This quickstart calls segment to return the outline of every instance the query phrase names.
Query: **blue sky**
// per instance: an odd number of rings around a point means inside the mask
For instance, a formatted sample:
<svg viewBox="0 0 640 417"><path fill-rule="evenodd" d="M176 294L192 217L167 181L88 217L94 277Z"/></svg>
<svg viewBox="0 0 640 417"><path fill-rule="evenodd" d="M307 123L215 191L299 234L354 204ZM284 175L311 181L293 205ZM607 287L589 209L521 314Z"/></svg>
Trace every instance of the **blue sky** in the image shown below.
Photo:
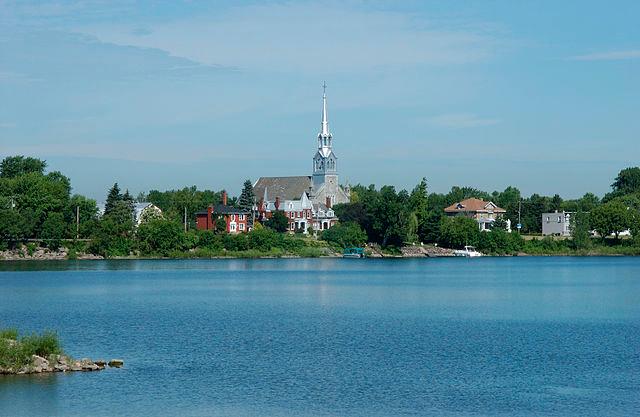
<svg viewBox="0 0 640 417"><path fill-rule="evenodd" d="M467 185L491 191L514 184L524 192L578 197L588 191L604 194L620 168L640 165L640 1L555 1L255 2L157 2L88 0L65 2L0 1L0 156L23 154L46 158L50 167L70 175L75 191L102 200L109 185L116 181L133 192L181 187L189 185L238 192L244 179L262 176L309 174L320 121L322 82L328 83L329 119L342 182L412 187L424 175L432 191L445 192L453 185Z"/></svg>

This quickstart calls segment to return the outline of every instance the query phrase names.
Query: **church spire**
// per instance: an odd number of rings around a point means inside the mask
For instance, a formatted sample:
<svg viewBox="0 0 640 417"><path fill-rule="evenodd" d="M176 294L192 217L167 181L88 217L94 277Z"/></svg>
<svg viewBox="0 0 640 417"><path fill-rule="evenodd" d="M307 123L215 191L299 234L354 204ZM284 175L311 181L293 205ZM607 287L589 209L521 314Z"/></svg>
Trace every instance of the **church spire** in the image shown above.
<svg viewBox="0 0 640 417"><path fill-rule="evenodd" d="M322 126L321 135L325 136L329 136L328 121L327 113L326 92L326 83L323 83L323 101L322 122Z"/></svg>

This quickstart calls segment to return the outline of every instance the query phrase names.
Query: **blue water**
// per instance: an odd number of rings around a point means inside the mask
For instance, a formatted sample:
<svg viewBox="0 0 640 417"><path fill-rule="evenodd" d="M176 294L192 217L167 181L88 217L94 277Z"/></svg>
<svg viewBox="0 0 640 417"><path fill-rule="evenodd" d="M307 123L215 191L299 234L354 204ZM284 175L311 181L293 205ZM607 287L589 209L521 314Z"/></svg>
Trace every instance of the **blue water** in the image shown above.
<svg viewBox="0 0 640 417"><path fill-rule="evenodd" d="M126 367L101 372L0 377L0 416L391 416L414 415L457 416L640 416L640 258L486 258L476 259L357 260L329 259L156 261L95 261L48 263L0 263L0 327L13 326L28 332L57 328L67 352L76 357L124 358Z"/></svg>

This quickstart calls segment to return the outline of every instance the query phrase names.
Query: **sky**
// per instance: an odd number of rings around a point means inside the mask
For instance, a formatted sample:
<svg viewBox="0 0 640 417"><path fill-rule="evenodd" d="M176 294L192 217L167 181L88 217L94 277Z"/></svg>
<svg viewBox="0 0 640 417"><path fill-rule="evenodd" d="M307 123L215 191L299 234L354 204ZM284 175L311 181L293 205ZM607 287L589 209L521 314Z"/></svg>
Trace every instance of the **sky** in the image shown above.
<svg viewBox="0 0 640 417"><path fill-rule="evenodd" d="M19 154L46 159L50 170L60 170L71 178L74 191L102 201L114 181L133 192L180 188L193 185L238 194L245 179L263 176L310 175L320 126L323 81L327 84L328 113L341 182L394 186L409 189L426 176L430 191L447 192L453 185L470 186L493 192L514 184L526 195L535 193L575 198L589 191L603 196L621 168L640 165L640 3L636 1L391 1L279 2L237 1L0 1L0 157Z"/></svg>

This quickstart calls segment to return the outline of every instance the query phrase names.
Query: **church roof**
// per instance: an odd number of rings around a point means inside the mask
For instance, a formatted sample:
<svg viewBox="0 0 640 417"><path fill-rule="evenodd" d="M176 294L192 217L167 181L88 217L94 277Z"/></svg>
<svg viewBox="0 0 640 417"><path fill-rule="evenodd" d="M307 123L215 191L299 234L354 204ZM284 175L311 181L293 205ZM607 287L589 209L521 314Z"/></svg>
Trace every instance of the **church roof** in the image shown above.
<svg viewBox="0 0 640 417"><path fill-rule="evenodd" d="M287 177L260 177L254 186L254 195L259 199L264 198L266 189L266 201L274 201L278 197L282 200L296 200L300 199L303 193L310 193L312 185L311 176L291 176Z"/></svg>

